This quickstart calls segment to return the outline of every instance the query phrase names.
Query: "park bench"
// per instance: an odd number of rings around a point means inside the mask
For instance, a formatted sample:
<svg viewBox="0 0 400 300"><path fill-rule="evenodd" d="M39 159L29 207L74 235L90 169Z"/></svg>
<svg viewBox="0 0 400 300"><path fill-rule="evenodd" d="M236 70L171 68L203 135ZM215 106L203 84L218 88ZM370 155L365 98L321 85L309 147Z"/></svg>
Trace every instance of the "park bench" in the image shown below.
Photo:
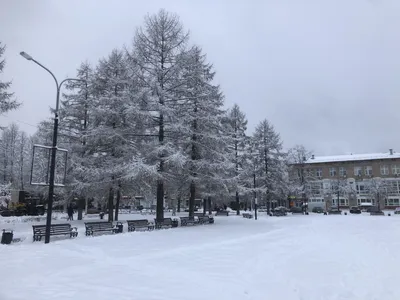
<svg viewBox="0 0 400 300"><path fill-rule="evenodd" d="M371 211L370 214L372 216L385 216L384 212L382 211Z"/></svg>
<svg viewBox="0 0 400 300"><path fill-rule="evenodd" d="M162 220L153 219L155 220L155 229L170 228L174 227L173 226L173 222L172 218L165 218Z"/></svg>
<svg viewBox="0 0 400 300"><path fill-rule="evenodd" d="M242 214L243 218L248 218L249 219L253 218L253 215L249 213L244 213Z"/></svg>
<svg viewBox="0 0 400 300"><path fill-rule="evenodd" d="M335 209L333 210L329 210L328 213L330 215L338 215L336 214L341 215L342 211L339 210L339 211Z"/></svg>
<svg viewBox="0 0 400 300"><path fill-rule="evenodd" d="M194 218L184 217L180 217L181 222L181 226L196 225L194 224L198 223Z"/></svg>
<svg viewBox="0 0 400 300"><path fill-rule="evenodd" d="M200 225L201 224L212 224L214 223L214 219L213 217L208 215L203 215L205 216L200 216L198 217Z"/></svg>
<svg viewBox="0 0 400 300"><path fill-rule="evenodd" d="M194 216L198 217L198 223L201 224L212 224L214 223L214 219L212 215L205 214L201 213L194 213Z"/></svg>
<svg viewBox="0 0 400 300"><path fill-rule="evenodd" d="M226 216L229 216L229 212L224 210L221 210L216 212L216 216L222 215Z"/></svg>
<svg viewBox="0 0 400 300"><path fill-rule="evenodd" d="M118 226L122 226L122 224L121 222L117 222L117 226L114 226L112 222L85 222L86 234L86 236L93 236L94 233L101 232L108 232L117 233L119 229Z"/></svg>
<svg viewBox="0 0 400 300"><path fill-rule="evenodd" d="M52 224L50 227L50 236L63 235L68 235L71 237L70 238L79 236L78 235L77 228L75 227L71 227L71 224ZM41 241L41 237L45 236L46 229L46 225L32 225L33 229L33 241Z"/></svg>
<svg viewBox="0 0 400 300"><path fill-rule="evenodd" d="M140 220L129 220L127 221L128 229L129 232L134 231L135 231L138 229L153 230L154 228L154 224L152 224L146 219L142 219Z"/></svg>

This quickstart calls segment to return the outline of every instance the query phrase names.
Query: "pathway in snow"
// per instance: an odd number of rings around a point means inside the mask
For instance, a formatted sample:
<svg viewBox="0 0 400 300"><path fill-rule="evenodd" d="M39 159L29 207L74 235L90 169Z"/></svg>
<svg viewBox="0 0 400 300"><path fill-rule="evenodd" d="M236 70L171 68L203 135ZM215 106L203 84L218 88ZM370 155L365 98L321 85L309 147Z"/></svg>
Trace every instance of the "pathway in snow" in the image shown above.
<svg viewBox="0 0 400 300"><path fill-rule="evenodd" d="M400 217L373 217L365 215L333 216L311 215L276 218L263 217L257 221L234 217L216 217L216 224L211 225L138 233L130 233L89 238L83 236L77 239L57 241L47 245L40 243L27 243L9 246L0 246L0 300L28 299L32 300L63 299L87 300L168 299L180 300L201 299L281 299L288 300L345 299L364 300L375 299L396 300L400 298L394 290L399 279L400 245L399 233Z"/></svg>

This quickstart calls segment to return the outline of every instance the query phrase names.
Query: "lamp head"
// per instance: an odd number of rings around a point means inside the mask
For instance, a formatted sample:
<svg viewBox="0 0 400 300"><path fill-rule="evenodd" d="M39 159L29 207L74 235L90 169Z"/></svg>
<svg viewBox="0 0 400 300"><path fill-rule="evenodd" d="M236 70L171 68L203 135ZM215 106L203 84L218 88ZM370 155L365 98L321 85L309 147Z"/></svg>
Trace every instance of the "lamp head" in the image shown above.
<svg viewBox="0 0 400 300"><path fill-rule="evenodd" d="M19 53L21 54L20 55L26 59L29 60L33 60L33 59L30 55L23 51Z"/></svg>

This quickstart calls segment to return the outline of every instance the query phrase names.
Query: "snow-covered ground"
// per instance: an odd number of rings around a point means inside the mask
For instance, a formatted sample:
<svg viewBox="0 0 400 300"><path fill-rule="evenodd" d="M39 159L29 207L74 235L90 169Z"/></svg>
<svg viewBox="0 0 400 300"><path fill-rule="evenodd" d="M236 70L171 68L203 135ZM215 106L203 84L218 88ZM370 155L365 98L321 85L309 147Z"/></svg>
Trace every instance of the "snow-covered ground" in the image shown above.
<svg viewBox="0 0 400 300"><path fill-rule="evenodd" d="M78 222L80 234L77 239L56 240L47 245L29 240L11 245L0 245L0 300L38 300L55 299L94 300L169 299L180 300L201 299L232 300L236 299L333 300L345 299L370 300L374 299L399 300L397 285L400 279L400 216L334 215L329 216L310 214L309 216L297 215L282 217L268 217L261 215L257 221L234 216L224 217L215 217L215 224L155 231L127 233L94 237L84 237L83 224ZM27 232L32 223L1 223L2 228L12 225L16 231Z"/></svg>

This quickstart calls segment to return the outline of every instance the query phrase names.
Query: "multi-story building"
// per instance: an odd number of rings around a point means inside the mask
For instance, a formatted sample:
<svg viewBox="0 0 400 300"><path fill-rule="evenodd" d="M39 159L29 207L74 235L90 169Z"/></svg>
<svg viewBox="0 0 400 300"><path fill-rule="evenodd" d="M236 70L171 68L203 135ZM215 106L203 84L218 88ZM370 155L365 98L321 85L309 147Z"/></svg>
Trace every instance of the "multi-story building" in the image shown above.
<svg viewBox="0 0 400 300"><path fill-rule="evenodd" d="M309 159L305 158L303 162L294 164L290 177L302 185L301 191L301 195L295 195L301 199L305 199L308 203L310 208L317 206L328 208L332 206L337 206L338 201L340 207L376 205L382 208L390 209L400 206L400 153L396 153L391 148L388 153L358 154L331 156L319 156L312 155Z"/></svg>

